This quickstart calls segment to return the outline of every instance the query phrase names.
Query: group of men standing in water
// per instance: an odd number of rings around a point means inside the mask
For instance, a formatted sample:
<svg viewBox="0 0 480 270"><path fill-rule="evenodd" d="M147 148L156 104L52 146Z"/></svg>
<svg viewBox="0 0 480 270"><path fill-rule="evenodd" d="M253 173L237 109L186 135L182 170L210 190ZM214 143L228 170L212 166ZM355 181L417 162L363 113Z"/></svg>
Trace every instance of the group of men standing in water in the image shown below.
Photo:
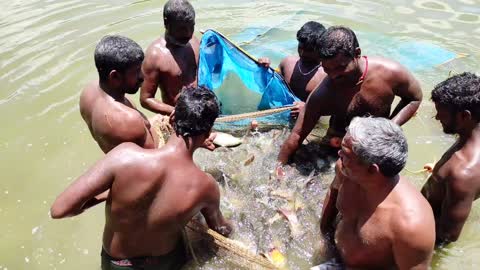
<svg viewBox="0 0 480 270"><path fill-rule="evenodd" d="M419 83L407 69L397 62L384 58L363 56L355 33L347 27L333 26L327 29L317 22L307 22L297 33L299 56L289 56L281 62L279 69L289 86L301 100L291 112L297 123L281 148L278 158L279 164L286 164L322 116L331 116L327 138L341 138L335 176L324 202L320 224L321 231L335 248L342 265L357 268L370 268L428 269L435 245L457 240L474 201L480 195L480 78L472 73L458 74L438 84L432 92L432 100L445 133L459 135L457 140L436 165L431 176L420 192L399 172L404 168L408 154L407 141L400 127L415 115L423 98ZM198 213L202 214L209 227L226 236L232 231L232 224L224 218L219 208L220 193L216 181L193 163L193 152L200 147L212 149L212 126L219 113L218 102L213 92L197 85L199 42L194 36L195 11L187 0L169 0L164 7L165 35L152 43L144 53L139 45L124 36L105 36L95 49L95 62L100 79L84 88L80 100L81 114L94 138L106 155L66 189L52 205L51 214L54 219L75 215L101 202L106 202L106 222L104 230L102 252L102 269L178 269L185 263L186 255L181 242L183 227ZM135 94L141 86L140 104L147 109L169 118L173 131L165 145L159 148L158 135L151 123L124 94ZM162 100L155 99L156 89L160 89ZM392 111L394 97L399 97L400 101ZM259 59L262 65L269 66L269 59Z"/></svg>

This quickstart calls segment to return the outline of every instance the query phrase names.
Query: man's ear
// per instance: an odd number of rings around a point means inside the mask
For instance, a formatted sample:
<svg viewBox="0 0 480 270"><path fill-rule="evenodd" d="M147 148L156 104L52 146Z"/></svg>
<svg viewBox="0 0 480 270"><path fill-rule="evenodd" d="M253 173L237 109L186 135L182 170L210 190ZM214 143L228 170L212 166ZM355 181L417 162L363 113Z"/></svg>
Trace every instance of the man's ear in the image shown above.
<svg viewBox="0 0 480 270"><path fill-rule="evenodd" d="M460 117L462 121L468 121L472 120L472 115L470 111L468 110L463 110L463 111L459 113L459 117Z"/></svg>
<svg viewBox="0 0 480 270"><path fill-rule="evenodd" d="M355 48L354 54L355 52L355 58L360 58L361 56L361 51L360 47L356 47L358 48Z"/></svg>
<svg viewBox="0 0 480 270"><path fill-rule="evenodd" d="M116 70L111 70L108 76L109 80L109 81L114 82L119 82L121 78L121 73Z"/></svg>
<svg viewBox="0 0 480 270"><path fill-rule="evenodd" d="M371 174L375 174L380 173L380 170L378 165L376 164L371 164L370 166L369 164L368 172Z"/></svg>

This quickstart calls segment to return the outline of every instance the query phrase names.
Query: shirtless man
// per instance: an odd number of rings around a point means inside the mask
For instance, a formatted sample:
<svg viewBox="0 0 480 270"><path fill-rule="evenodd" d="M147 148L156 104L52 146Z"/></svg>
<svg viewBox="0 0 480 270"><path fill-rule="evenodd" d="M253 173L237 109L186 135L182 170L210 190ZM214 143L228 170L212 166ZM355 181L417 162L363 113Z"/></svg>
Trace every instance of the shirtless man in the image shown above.
<svg viewBox="0 0 480 270"><path fill-rule="evenodd" d="M197 213L202 212L209 227L224 235L231 233L231 224L223 217L219 207L220 192L217 184L213 178L200 170L193 162L193 153L208 138L215 119L218 115L219 109L216 98L212 92L206 89L188 88L181 93L175 108L174 133L170 138L167 144L159 149L144 149L132 143L124 143L112 150L72 184L57 198L51 208L51 217L62 218L80 214L95 201L95 196L110 189L105 208L106 218L103 236L102 269L115 269L120 266L124 269L179 269L185 262L185 253L182 244L182 229Z"/></svg>
<svg viewBox="0 0 480 270"><path fill-rule="evenodd" d="M164 6L163 14L165 29L165 33L164 38L160 38L156 40L148 47L142 68L145 79L141 88L140 101L142 106L147 109L156 113L167 115L171 114L175 105L176 100L183 87L190 86L196 86L197 82L197 72L199 52L199 40L193 36L195 21L195 12L191 4L185 0L169 0ZM158 88L160 88L162 101L154 98Z"/></svg>
<svg viewBox="0 0 480 270"><path fill-rule="evenodd" d="M410 182L398 174L404 168L407 158L408 147L406 139L400 127L386 118L362 118L356 117L351 122L343 139L336 168L336 176L325 199L321 220L321 232L335 243L337 251L347 268L374 269L428 269L434 248L435 238L435 225L432 210L428 203Z"/></svg>
<svg viewBox="0 0 480 270"><path fill-rule="evenodd" d="M120 36L104 36L95 48L95 63L100 79L91 83L83 89L80 99L80 110L82 117L87 124L92 135L102 150L106 153L123 142L132 142L144 148L154 148L156 144L149 122L143 114L135 108L134 104L124 94L136 94L143 80L141 66L144 56L141 47L131 39Z"/></svg>
<svg viewBox="0 0 480 270"><path fill-rule="evenodd" d="M290 111L293 118L297 118L299 113L304 106L308 96L311 92L317 88L320 83L326 76L326 75L321 66L321 61L318 54L314 51L317 40L325 30L325 28L322 24L313 21L309 21L302 26L297 33L298 49L298 56L288 56L282 60L278 68L279 72L283 77L293 92L301 101L296 103L294 108ZM270 66L270 60L264 57L259 59L260 63L266 66Z"/></svg>
<svg viewBox="0 0 480 270"><path fill-rule="evenodd" d="M346 128L353 117L368 115L389 118L400 125L408 121L416 112L422 99L422 93L418 82L408 71L405 67L396 62L383 58L362 56L356 36L352 30L345 27L334 26L327 29L325 33L321 36L317 44L323 69L328 76L321 82L318 88L311 93L304 108L300 113L292 132L282 146L278 159L281 164L285 164L293 153L297 150L303 141L311 131L321 116L331 115L330 126L327 132L327 137L343 137ZM400 101L391 114L391 106L395 96L401 97Z"/></svg>
<svg viewBox="0 0 480 270"><path fill-rule="evenodd" d="M437 113L435 118L441 122L444 132L448 134L459 134L458 140L446 152L435 166L432 174L422 189L422 194L426 197L433 209L436 222L436 236L438 244L451 242L457 240L468 217L471 210L473 201L480 197L480 77L470 73L463 73L454 76L438 84L432 92L432 97Z"/></svg>

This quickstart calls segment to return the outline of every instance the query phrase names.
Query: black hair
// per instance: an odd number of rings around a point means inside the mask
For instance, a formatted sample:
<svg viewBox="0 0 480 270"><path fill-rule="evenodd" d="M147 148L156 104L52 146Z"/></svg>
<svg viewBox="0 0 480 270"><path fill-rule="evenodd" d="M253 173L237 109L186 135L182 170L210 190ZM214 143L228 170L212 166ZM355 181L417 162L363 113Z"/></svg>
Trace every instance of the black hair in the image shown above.
<svg viewBox="0 0 480 270"><path fill-rule="evenodd" d="M480 121L480 77L470 72L465 72L451 77L436 85L431 94L432 96L432 101L436 103L447 107L453 112L460 112L468 109L471 113L473 118Z"/></svg>
<svg viewBox="0 0 480 270"><path fill-rule="evenodd" d="M132 65L142 63L144 56L142 48L134 41L126 37L115 35L109 35L103 37L97 45L95 50L94 57L96 67L99 75L100 81L105 81L112 70L116 70L122 72L131 67Z"/></svg>
<svg viewBox="0 0 480 270"><path fill-rule="evenodd" d="M342 26L332 26L327 29L320 37L317 43L317 50L319 54L321 59L330 59L335 57L342 52L344 55L353 59L355 56L355 49L360 47L356 36L354 32L349 28Z"/></svg>
<svg viewBox="0 0 480 270"><path fill-rule="evenodd" d="M214 93L207 88L202 86L198 87L189 87L183 90L180 95L175 106L174 129L178 136L189 137L196 136L210 132L215 120L219 114L219 107L217 99Z"/></svg>
<svg viewBox="0 0 480 270"><path fill-rule="evenodd" d="M165 3L163 11L164 24L167 25L168 22L183 22L190 23L194 24L195 20L195 11L192 5L186 0L170 0Z"/></svg>
<svg viewBox="0 0 480 270"><path fill-rule="evenodd" d="M316 46L315 47L316 43L322 34L325 32L326 28L320 23L314 21L310 21L306 23L298 30L297 35L297 39L299 43L302 43L307 50L314 50Z"/></svg>

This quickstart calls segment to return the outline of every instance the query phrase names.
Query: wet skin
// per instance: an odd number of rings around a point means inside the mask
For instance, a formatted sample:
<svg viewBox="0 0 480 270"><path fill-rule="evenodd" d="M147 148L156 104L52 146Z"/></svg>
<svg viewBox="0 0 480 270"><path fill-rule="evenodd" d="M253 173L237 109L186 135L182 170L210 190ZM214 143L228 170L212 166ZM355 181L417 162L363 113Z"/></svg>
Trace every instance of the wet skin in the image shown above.
<svg viewBox="0 0 480 270"><path fill-rule="evenodd" d="M89 129L92 136L101 148L103 152L107 153L116 146L124 142L132 142L144 148L152 148L156 147L155 136L147 119L124 94L135 94L143 80L140 62L123 72L112 71L107 81L103 82L95 81L86 86L82 92L80 99L80 112Z"/></svg>
<svg viewBox="0 0 480 270"><path fill-rule="evenodd" d="M408 121L416 112L422 99L422 93L418 81L409 73L407 69L398 63L384 58L374 57L368 57L368 73L362 82L358 82L366 67L366 60L358 55L354 60L342 54L330 59L322 60L323 69L328 75L310 95L304 107L301 111L291 134L283 144L278 159L280 163L285 164L291 156L298 148L314 127L321 116L330 116L330 126L327 132L327 136L343 137L346 128L353 117L369 115L388 118L401 125ZM401 97L400 102L391 113L391 107L395 96Z"/></svg>
<svg viewBox="0 0 480 270"><path fill-rule="evenodd" d="M103 247L108 254L116 258L121 259L143 256L159 256L169 253L179 244L184 226L196 213L202 213L209 227L224 235L229 235L231 228L229 222L224 219L219 209L219 201L220 195L218 186L214 179L200 170L193 162L192 154L207 139L208 133L194 138L171 137L166 145L159 149L144 149L132 143L124 143L112 150L60 194L52 206L51 211L52 218L62 218L79 214L92 205L96 195L110 189L105 206L106 221L103 236Z"/></svg>
<svg viewBox="0 0 480 270"><path fill-rule="evenodd" d="M342 149L339 153L340 158L337 162L335 178L325 199L321 220L321 232L331 239L336 248L339 255L347 267L366 269L428 269L433 251L435 239L435 227L433 213L428 203L409 181L398 175L391 177L383 176L376 165L367 165L361 162L352 150L350 138L347 133L342 143Z"/></svg>
<svg viewBox="0 0 480 270"><path fill-rule="evenodd" d="M323 79L327 76L322 67L321 66L321 62L317 54L310 50L305 49L303 45L299 43L298 50L299 56L289 56L282 60L279 66L279 71L296 96L303 102L299 102L296 107L292 111L292 117L296 118L301 110L304 106L309 94L315 90Z"/></svg>
<svg viewBox="0 0 480 270"><path fill-rule="evenodd" d="M160 38L156 40L148 47L142 69L145 78L141 88L140 101L142 106L151 111L165 115L171 115L178 96L183 87L190 86L196 86L197 82L197 72L199 52L199 40L193 36L194 25L183 23L173 23L166 26L165 38ZM162 101L154 98L158 88L160 88Z"/></svg>
<svg viewBox="0 0 480 270"><path fill-rule="evenodd" d="M452 242L457 240L468 217L472 207L473 201L477 199L480 195L480 128L477 121L473 120L468 112L452 112L446 107L435 103L435 107L437 111L436 118L442 125L444 132L448 134L459 134L460 136L456 142L447 150L435 166L430 177L422 188L422 194L427 198L433 209L437 227L436 232L437 244Z"/></svg>

